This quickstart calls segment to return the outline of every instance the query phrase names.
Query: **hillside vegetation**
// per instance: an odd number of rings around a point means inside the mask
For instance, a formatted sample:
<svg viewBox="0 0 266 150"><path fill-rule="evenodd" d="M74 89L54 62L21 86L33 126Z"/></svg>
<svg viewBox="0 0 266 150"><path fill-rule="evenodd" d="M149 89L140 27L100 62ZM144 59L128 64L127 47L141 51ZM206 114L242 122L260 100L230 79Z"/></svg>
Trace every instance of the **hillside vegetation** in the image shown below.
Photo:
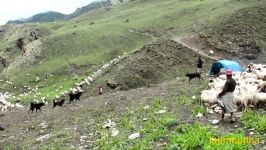
<svg viewBox="0 0 266 150"><path fill-rule="evenodd" d="M0 112L0 149L6 150L21 149L46 149L50 150L75 149L95 149L104 150L117 149L122 150L157 149L174 150L178 149L217 150L237 150L266 149L265 143L266 139L265 129L266 129L265 105L260 108L248 108L246 112L237 112L233 114L237 122L230 123L229 115L225 114L225 120L215 123L220 116L216 109L220 106L213 106L209 109L203 106L200 96L201 92L207 88L207 78L205 74L216 58L238 58L261 62L265 55L265 17L264 8L266 0L109 0L113 4L86 12L80 9L80 14L71 19L54 22L32 23L0 26L0 92L10 92L15 96L8 100L15 101L19 100L25 107L4 112ZM65 102L62 107L53 107L53 99L62 92L68 91L79 83L114 59L118 60L110 65L87 86L82 87L84 91L80 98L69 103L69 95L65 94L60 98L65 98ZM204 55L205 63L202 70L203 79L195 78L189 82L185 74L195 72L197 56ZM42 97L46 97L48 101L41 111L29 113L29 103L36 99L40 101ZM256 143L245 142L237 143L247 137L257 139ZM103 95L98 94L99 85L103 85ZM223 138L230 138L238 141L219 141ZM208 54L210 49L216 52L212 55ZM118 87L106 86L110 83Z"/></svg>
<svg viewBox="0 0 266 150"><path fill-rule="evenodd" d="M11 26L7 25L1 27L1 56L6 62L7 66L2 68L1 78L12 82L16 85L16 89L11 85L5 83L1 84L1 89L17 93L27 92L28 88L24 88L25 85L30 87L41 86L40 95L32 94L23 98L22 96L23 101L31 101L33 95L37 99L49 94L51 98L63 91L67 90L84 77L91 74L107 61L125 53L130 53L142 48L144 44L152 43L154 39L149 36L128 32L133 29L145 33L149 34L157 39L170 39L169 33L179 36L196 30L203 29L205 24L215 24L220 20L240 10L248 10L257 6L264 6L265 1L241 1L227 0L219 1L213 0L197 1L169 0L165 1L153 0L137 0L113 6L108 9L103 8L94 10L68 21L63 21L55 23L43 23L38 25L34 24L16 25ZM164 77L164 79L172 78L176 75L164 72L160 67L153 66L153 71L156 70L162 74L151 79L161 81L159 78ZM23 39L23 46L26 50L22 56L22 51L17 45L19 37ZM185 59L191 60L190 66L195 62L191 57L184 55L180 52L181 57ZM131 73L124 71L134 78L137 78L138 73L132 73L133 69ZM181 68L184 66L177 63L177 67ZM55 91L59 86L63 86L60 90ZM40 81L35 81L36 77L40 78ZM175 67L170 73L175 73ZM161 60L167 62L167 58ZM35 35L31 34L33 30ZM139 61L136 57L135 61ZM127 69L131 69L130 65ZM189 70L194 72L194 69ZM48 77L48 80L43 80Z"/></svg>
<svg viewBox="0 0 266 150"><path fill-rule="evenodd" d="M234 55L242 56L240 57L249 59L253 60L259 57L260 62L265 62L265 51L266 47L265 43L266 33L265 27L266 23L266 14L265 10L266 8L265 1L260 5L252 4L248 7L241 8L238 10L231 13L226 16L221 17L219 21L208 24L204 27L203 31L200 31L200 35L205 39L210 46L220 50L226 51ZM219 9L218 7L214 9Z"/></svg>

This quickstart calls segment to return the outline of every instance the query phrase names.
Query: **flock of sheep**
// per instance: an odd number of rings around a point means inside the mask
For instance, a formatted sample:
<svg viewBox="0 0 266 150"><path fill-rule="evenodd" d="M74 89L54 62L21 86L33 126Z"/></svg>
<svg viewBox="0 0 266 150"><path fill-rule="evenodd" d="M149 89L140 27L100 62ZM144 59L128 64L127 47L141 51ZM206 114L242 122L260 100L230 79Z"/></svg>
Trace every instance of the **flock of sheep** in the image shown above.
<svg viewBox="0 0 266 150"><path fill-rule="evenodd" d="M101 75L113 64L115 64L119 62L126 54L125 52L123 56L118 56L118 57L111 60L105 64L98 70L94 72L92 76L89 76L83 80L79 83L75 83L75 87L70 89L69 91L65 91L60 93L60 96L56 95L55 100L59 100L68 95L70 96L70 100L71 98L70 93L75 96L75 94L84 92L82 88L85 86L88 86L97 78ZM31 94L35 93L34 97L36 97L36 95L41 95L39 88L41 87L37 86L34 88L27 86L23 87L29 90L29 92L28 93L24 93L19 95L19 97L12 96L10 93L6 93L2 94L0 92L0 111L6 111L10 110L14 108L19 108L24 107L18 103L14 104L8 101L7 100L11 98L15 98L19 100L20 100L20 97L25 96L31 95ZM41 100L44 104L44 99L45 101L49 95L46 97L41 98ZM36 76L36 81L38 81L41 79L37 77ZM9 84L13 85L13 83L8 81L8 85ZM34 99L35 103L38 103L38 101ZM56 89L57 92L60 90ZM58 87L61 88L62 88L62 86Z"/></svg>
<svg viewBox="0 0 266 150"><path fill-rule="evenodd" d="M232 77L236 80L237 84L236 88L234 92L234 99L237 104L244 110L249 106L257 106L261 103L266 103L266 93L257 91L262 87L266 87L266 65L260 64L251 64L252 68L250 68L243 72L235 72ZM119 62L122 57L118 55L118 58L116 58L103 65L100 69L93 73L93 75L86 78L79 83L75 83L76 86L68 91L60 92L60 96L56 96L55 100L59 100L67 95L79 93L83 92L83 86L89 86L93 81L107 70L109 66L115 63ZM201 91L201 100L206 103L210 104L214 104L218 102L217 100L217 96L221 91L226 80L226 75L222 74L219 77L211 79L208 85L209 89ZM13 104L6 99L16 98L9 93L0 93L0 111L7 111L13 108L19 108L24 107L18 103ZM31 94L34 92L40 95L41 94L38 90L39 87L31 88L26 86L25 88L27 88L30 90L29 93L20 94L19 96L26 96ZM46 97L43 97L42 100L46 99ZM38 77L36 80L40 80ZM10 82L9 84L14 84Z"/></svg>
<svg viewBox="0 0 266 150"><path fill-rule="evenodd" d="M237 84L234 93L234 99L236 103L239 107L239 109L246 110L247 107L257 107L261 104L264 104L266 101L266 95L265 91L261 92L260 90L266 86L266 65L260 64L250 64L251 67L246 70L247 71L241 72L235 72L232 77L236 80ZM201 98L202 102L209 104L209 105L217 103L217 95L221 92L226 80L226 75L223 74L219 76L220 77L210 79L209 83L208 84L209 89L207 90L203 90L201 93Z"/></svg>

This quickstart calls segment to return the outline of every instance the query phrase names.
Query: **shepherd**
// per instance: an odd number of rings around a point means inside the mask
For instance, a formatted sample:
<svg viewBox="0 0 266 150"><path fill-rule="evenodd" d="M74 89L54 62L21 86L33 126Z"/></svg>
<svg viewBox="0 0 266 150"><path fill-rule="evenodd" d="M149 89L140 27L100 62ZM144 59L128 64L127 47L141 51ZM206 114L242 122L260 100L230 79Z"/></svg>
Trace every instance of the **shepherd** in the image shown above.
<svg viewBox="0 0 266 150"><path fill-rule="evenodd" d="M103 94L103 86L99 86L98 89L98 94L101 95Z"/></svg>
<svg viewBox="0 0 266 150"><path fill-rule="evenodd" d="M197 68L196 72L199 73L200 73L201 70L203 66L203 63L205 63L204 59L202 59L202 56L199 56L197 62Z"/></svg>
<svg viewBox="0 0 266 150"><path fill-rule="evenodd" d="M233 113L237 111L237 106L234 100L234 96L233 93L235 89L236 85L236 83L235 79L232 78L232 72L231 70L227 70L226 73L227 80L226 81L222 91L219 93L217 97L219 105L222 107L221 120L224 120L224 114L226 113L230 113L231 123L235 122L234 121L233 117Z"/></svg>

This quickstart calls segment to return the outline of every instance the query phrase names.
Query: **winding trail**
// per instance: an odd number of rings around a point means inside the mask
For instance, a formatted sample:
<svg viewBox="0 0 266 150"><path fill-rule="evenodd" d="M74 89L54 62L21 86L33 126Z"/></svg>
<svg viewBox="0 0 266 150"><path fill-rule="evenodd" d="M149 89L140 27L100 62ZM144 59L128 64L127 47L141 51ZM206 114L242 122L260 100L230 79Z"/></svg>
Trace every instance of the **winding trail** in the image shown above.
<svg viewBox="0 0 266 150"><path fill-rule="evenodd" d="M182 37L179 37L175 35L172 33L171 32L172 37L170 39L184 46L185 47L186 47L198 54L204 57L209 58L213 60L219 60L219 57L211 56L207 54L202 50L185 42L184 42ZM152 38L154 42L155 41L159 38L151 34L144 31L139 31L135 29L131 29L128 31L136 34L152 37L150 38Z"/></svg>
<svg viewBox="0 0 266 150"><path fill-rule="evenodd" d="M197 48L182 41L182 38L177 36L173 36L175 37L172 37L172 41L173 40L179 43L185 47L186 47L192 50L202 56L205 57L215 60L217 60L220 58L218 57L208 55L201 50Z"/></svg>

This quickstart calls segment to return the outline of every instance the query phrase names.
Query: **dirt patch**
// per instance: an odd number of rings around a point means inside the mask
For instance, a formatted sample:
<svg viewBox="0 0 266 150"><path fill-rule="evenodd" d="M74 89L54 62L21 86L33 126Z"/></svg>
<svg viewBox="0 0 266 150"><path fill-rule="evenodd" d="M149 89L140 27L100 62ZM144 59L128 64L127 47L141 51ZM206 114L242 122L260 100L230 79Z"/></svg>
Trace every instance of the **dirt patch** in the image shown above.
<svg viewBox="0 0 266 150"><path fill-rule="evenodd" d="M265 19L266 21L266 14L264 10L266 9L266 5L265 1L259 6L253 6L246 8L244 8L232 13L230 16L223 17L217 22L204 28L203 30L199 32L201 39L207 43L210 46L218 50L226 52L235 56L239 56L239 57L253 60L259 57L262 52L262 50L266 48L265 42L266 32L264 28L266 24Z"/></svg>
<svg viewBox="0 0 266 150"><path fill-rule="evenodd" d="M180 38L180 42L181 42L188 45L190 47L195 48L198 53L203 53L203 54L208 56L205 57L209 57L215 60L222 58L227 58L231 57L227 52L217 49L211 45L203 39L201 38L199 34L195 33L191 33L189 34L184 36ZM213 54L210 53L210 51L213 51Z"/></svg>

